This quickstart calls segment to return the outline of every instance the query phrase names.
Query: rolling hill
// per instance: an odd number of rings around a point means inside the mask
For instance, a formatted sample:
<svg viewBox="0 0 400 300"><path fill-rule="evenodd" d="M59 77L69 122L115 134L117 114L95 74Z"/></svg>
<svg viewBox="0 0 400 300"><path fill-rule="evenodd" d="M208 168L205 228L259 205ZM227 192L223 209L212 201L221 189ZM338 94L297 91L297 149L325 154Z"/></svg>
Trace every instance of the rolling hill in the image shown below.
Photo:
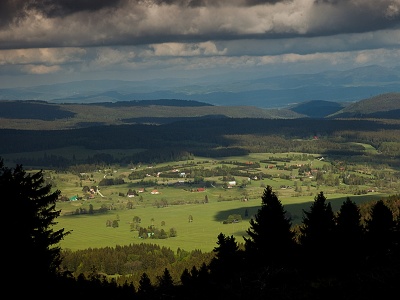
<svg viewBox="0 0 400 300"><path fill-rule="evenodd" d="M203 102L188 100L164 99L154 100L107 102L80 104L61 104L42 101L24 101L20 100L10 101L0 101L0 128L9 129L54 130L80 128L102 125L163 124L186 120L207 119L242 118L281 119L314 118L377 118L400 119L400 93L388 93L351 103L338 102L319 100L309 101L279 109L275 108L265 109L253 106L218 106Z"/></svg>
<svg viewBox="0 0 400 300"><path fill-rule="evenodd" d="M400 119L400 93L387 93L370 98L361 100L357 102L353 103L334 113L327 117L334 118L375 118Z"/></svg>
<svg viewBox="0 0 400 300"><path fill-rule="evenodd" d="M339 111L345 107L345 104L331 101L317 100L311 100L313 101L308 101L298 104L291 106L289 109L306 117L317 118L323 118L328 116Z"/></svg>
<svg viewBox="0 0 400 300"><path fill-rule="evenodd" d="M264 109L252 106L216 106L196 101L176 100L161 100L154 100L110 102L83 104L60 104L41 101L24 101L20 100L10 101L0 101L0 129L10 129L51 130L70 129L104 125L150 124L162 124L185 120L225 118L252 118L275 119L290 119L302 117L299 113L286 109Z"/></svg>

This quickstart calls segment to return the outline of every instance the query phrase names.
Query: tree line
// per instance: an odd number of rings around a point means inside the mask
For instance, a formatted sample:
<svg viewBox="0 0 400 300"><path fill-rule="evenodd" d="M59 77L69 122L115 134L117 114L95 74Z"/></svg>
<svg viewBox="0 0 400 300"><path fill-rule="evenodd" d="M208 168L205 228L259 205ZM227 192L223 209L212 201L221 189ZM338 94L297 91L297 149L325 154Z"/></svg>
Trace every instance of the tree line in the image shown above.
<svg viewBox="0 0 400 300"><path fill-rule="evenodd" d="M31 157L22 154L15 160L24 165L48 167L63 169L78 164L128 164L132 162L155 163L190 159L194 156L215 157L241 156L253 152L288 152L319 153L332 156L344 157L373 162L377 160L392 166L399 166L400 126L395 122L384 122L376 120L340 120L318 119L283 119L226 118L222 119L213 119L180 121L161 125L148 125L140 124L113 126L97 126L68 130L20 130L2 129L0 132L3 142L0 146L0 153L20 153L28 151L44 151L43 157ZM72 145L97 150L85 158L68 157L54 154L46 154L46 150L68 147ZM136 153L118 157L106 153L106 149L143 149ZM370 144L380 152L379 157L370 155L366 158L363 146L357 143ZM20 145L22 139L24 144Z"/></svg>
<svg viewBox="0 0 400 300"><path fill-rule="evenodd" d="M134 299L202 299L206 297L240 299L369 299L384 298L397 292L400 275L400 219L398 211L393 211L382 199L370 205L369 217L363 219L359 208L349 197L335 214L322 191L317 195L308 210L304 210L302 224L295 230L282 204L270 186L266 187L261 198L261 206L255 216L250 221L244 243L240 243L232 236L219 234L213 252L203 257L203 262L193 266L181 264L181 273L177 281L176 270L171 266L178 265L176 256L170 249L140 245L134 247L153 247L153 251L159 255L143 261L158 267L159 273L154 278L143 272L135 285L126 275L122 284L114 278L110 279L97 269L99 256L112 256L109 261L122 261L121 252L132 258L140 252L128 254L134 246L118 247L120 251L115 251L111 248L103 249L90 249L75 256L75 270L69 270L63 261L63 251L57 244L69 233L62 229L54 231L52 227L60 213L54 206L61 191L51 192L51 186L44 183L42 171L29 175L21 165L8 169L0 159L0 183L1 195L6 211L4 255L10 263L4 271L6 276L4 293L12 292L15 297L22 296L28 289L30 294L44 298L81 298L118 299L125 296ZM92 259L90 272L78 272L86 256ZM398 210L400 196L393 196L390 200ZM123 271L115 268L115 274ZM135 261L131 259L131 265L135 266Z"/></svg>

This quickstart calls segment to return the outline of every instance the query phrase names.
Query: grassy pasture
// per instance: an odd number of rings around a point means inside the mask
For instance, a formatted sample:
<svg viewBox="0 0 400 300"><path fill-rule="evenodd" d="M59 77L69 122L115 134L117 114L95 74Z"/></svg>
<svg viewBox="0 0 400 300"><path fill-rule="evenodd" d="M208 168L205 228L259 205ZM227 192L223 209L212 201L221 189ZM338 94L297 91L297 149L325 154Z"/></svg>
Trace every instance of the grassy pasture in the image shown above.
<svg viewBox="0 0 400 300"><path fill-rule="evenodd" d="M362 143L358 143L354 142L353 144L359 145L363 146L365 151L370 154L378 154L378 152L376 148L369 144Z"/></svg>
<svg viewBox="0 0 400 300"><path fill-rule="evenodd" d="M247 235L245 231L249 228L249 220L261 206L261 193L259 199L246 202L236 200L228 201L211 201L206 204L195 204L173 205L167 207L159 208L149 205L137 206L133 209L118 209L109 211L105 214L85 215L72 215L62 216L57 219L58 223L55 227L73 231L61 243L62 248L74 250L101 247L113 247L117 245L125 245L145 242L158 244L175 250L179 248L189 250L199 249L203 251L210 251L216 246L217 236L221 232L227 235L234 235L238 242L243 242L243 236ZM138 232L130 230L130 224L135 216L139 216L142 221L140 226L145 227L155 225L159 230L164 229L167 233L172 226L177 232L177 237L165 239L142 239L138 237ZM301 223L302 209L309 209L314 197L302 197L280 197L285 208L291 215L293 219L293 224ZM350 196L352 200L358 203L378 199L387 195L376 193L371 195L355 196ZM340 194L327 196L334 210L338 209L347 196ZM243 220L238 223L222 224L231 214L240 214ZM106 221L119 219L119 228L106 227ZM189 215L193 216L193 222L189 222ZM87 205L87 203L74 203L78 205ZM165 221L165 226L161 226L161 221ZM248 217L244 216L247 209Z"/></svg>
<svg viewBox="0 0 400 300"><path fill-rule="evenodd" d="M145 242L157 244L176 250L178 248L189 250L199 249L203 251L211 251L216 245L218 233L235 236L238 242L243 242L243 236L247 235L245 231L249 228L249 220L257 211L260 207L261 201L261 193L259 199L246 202L238 201L213 201L206 204L196 204L176 205L160 208L152 206L138 206L133 209L126 209L111 211L105 214L61 216L57 219L58 223L54 228L64 228L73 232L60 243L63 249L76 250L90 248L113 247L117 245L125 245ZM138 237L138 232L129 230L134 216L138 216L142 219L141 226L145 227L153 225L168 232L171 227L175 228L177 232L177 237L165 239L142 239ZM296 219L292 223L301 223L302 209L308 209L314 197L290 197L281 199L286 210ZM386 195L376 193L372 195L356 196L351 196L352 200L358 203L378 199ZM331 201L333 209L337 210L345 199L345 195L336 195L332 194L327 197ZM240 214L243 220L239 223L223 224L230 214ZM119 219L119 228L106 227L106 221ZM188 216L193 215L193 222L189 222ZM161 226L161 221L165 221L165 226ZM247 218L245 214L246 208L248 212Z"/></svg>
<svg viewBox="0 0 400 300"><path fill-rule="evenodd" d="M121 185L99 186L102 195L95 195L95 199L61 202L57 202L57 209L61 209L62 213L55 228L64 228L73 232L61 242L62 248L74 250L90 248L109 247L134 243L154 243L174 249L181 248L189 251L196 249L211 251L216 245L218 234L233 235L238 242L242 242L248 228L250 219L260 207L262 194L266 185L270 185L292 217L293 224L300 224L302 220L302 210L309 208L316 195L322 190L336 211L348 196L357 203L379 199L388 195L385 191L356 196L348 186L318 186L313 179L305 178L301 181L297 178L298 170L281 170L268 168L272 163L260 163L260 168L249 167L249 173L265 172L273 177L248 181L248 177L235 176L236 183L247 182L245 189L238 186L229 189L223 188L221 175L205 179L215 181L216 186L206 188L204 192L192 192L198 187L187 183L192 179L186 178L184 185L176 185L177 178L156 178L152 175L142 180L157 180L156 184L147 186L144 193L132 198L124 196L130 188L136 190L142 187L140 180L127 179L132 170L126 167L117 166L87 174L90 178L82 179L76 174L55 172L50 170L45 170L45 177L54 184L53 188L58 189L68 198L75 195L83 196L82 187L96 185L104 178L123 178L125 183ZM175 169L189 166L194 169L199 168L233 167L232 162L258 162L272 158L277 160L276 164L284 164L278 159L292 157L290 164L312 164L313 169L331 165L326 161L314 159L303 161L298 159L299 153L283 153L279 154L263 153L254 153L244 157L229 157L216 160L196 157L193 161L170 162L152 166L138 166L137 170L147 170L151 174L152 169L163 166L170 166ZM142 219L140 226L145 227L153 225L160 230L163 229L168 233L172 227L177 231L177 237L162 239L140 239L137 231L131 231L130 224L136 215ZM75 211L81 209L89 210L90 204L96 210L105 205L110 208L106 213L71 215ZM222 224L232 214L240 214L243 220L238 223ZM106 227L107 220L118 220L119 227ZM301 186L302 191L295 191L294 187L295 183ZM127 209L128 200L133 203L133 209ZM152 189L157 189L160 194L152 195ZM156 204L167 202L169 206L163 207ZM189 215L193 216L193 222L189 222ZM203 204L207 195L208 203ZM161 227L161 222L166 224ZM246 197L249 201L243 201Z"/></svg>

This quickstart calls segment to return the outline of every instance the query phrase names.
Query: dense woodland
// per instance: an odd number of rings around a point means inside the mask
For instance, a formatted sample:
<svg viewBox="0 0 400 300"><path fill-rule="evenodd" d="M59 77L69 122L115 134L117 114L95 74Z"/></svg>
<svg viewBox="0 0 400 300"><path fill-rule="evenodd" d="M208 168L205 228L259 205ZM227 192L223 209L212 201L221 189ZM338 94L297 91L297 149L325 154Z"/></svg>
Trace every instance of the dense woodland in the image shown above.
<svg viewBox="0 0 400 300"><path fill-rule="evenodd" d="M400 93L389 93L358 101L342 108L338 103L325 101L310 101L285 109L262 109L254 107L238 106L220 107L197 101L169 100L125 101L112 103L74 104L57 104L40 101L0 101L0 135L3 141L0 146L0 152L8 165L22 164L26 166L59 169L65 169L71 166L90 164L104 164L157 163L169 161L189 159L194 156L215 157L241 156L246 154L267 152L280 153L288 152L317 153L339 159L345 157L355 161L386 164L392 167L398 167L400 154L400 130L399 115ZM61 150L72 147L93 151L83 157L74 153L67 154ZM361 144L367 144L373 147L380 155L369 155ZM119 150L126 153L118 156L108 150ZM6 155L12 155L12 159L8 161Z"/></svg>
<svg viewBox="0 0 400 300"><path fill-rule="evenodd" d="M21 165L8 169L0 159L0 187L2 191L2 199L5 204L7 230L5 231L7 244L5 255L10 263L6 270L5 293L17 298L29 293L42 298L82 299L87 297L101 299L196 299L212 298L251 299L365 299L388 298L397 292L400 275L400 239L399 194L377 201L362 209L348 198L334 214L322 191L317 195L309 208L305 210L301 226L293 227L282 204L270 186L266 187L261 197L261 205L256 215L249 221L248 238L238 242L234 237L221 234L216 237L216 245L212 253L173 251L153 245L140 245L101 249L89 249L72 253L62 250L57 243L70 233L62 229L55 232L52 227L60 213L54 206L61 191L50 192L52 186L46 185L41 171L31 174L27 173ZM121 274L117 277L106 276Z"/></svg>
<svg viewBox="0 0 400 300"><path fill-rule="evenodd" d="M40 166L44 168L53 168L64 169L71 165L84 164L128 164L132 162L153 163L187 159L191 156L214 157L241 156L251 152L288 152L319 153L333 157L350 157L356 161L372 162L377 161L395 167L399 167L400 147L400 123L395 120L338 120L316 119L285 119L279 120L246 118L242 119L223 118L182 121L161 125L149 125L143 124L112 126L94 126L86 128L66 130L24 130L0 129L3 142L0 146L0 153L20 153L20 157L16 158L14 163L20 163L26 166ZM83 158L45 153L51 149L57 149L70 146L76 146L91 149L96 153ZM106 149L141 149L137 153L116 157L108 153ZM364 143L372 145L379 152L379 156L366 156L362 146L356 143ZM42 157L33 157L23 153L28 151L43 151Z"/></svg>

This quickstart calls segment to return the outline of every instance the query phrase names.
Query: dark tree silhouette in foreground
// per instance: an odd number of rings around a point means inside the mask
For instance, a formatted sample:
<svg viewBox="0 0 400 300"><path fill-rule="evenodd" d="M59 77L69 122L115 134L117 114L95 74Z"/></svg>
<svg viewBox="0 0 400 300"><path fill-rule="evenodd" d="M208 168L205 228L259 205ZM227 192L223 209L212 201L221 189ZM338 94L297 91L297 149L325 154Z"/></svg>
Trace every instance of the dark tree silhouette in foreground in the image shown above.
<svg viewBox="0 0 400 300"><path fill-rule="evenodd" d="M157 277L159 284L154 286L145 272L140 279L137 294L133 285L126 283L120 288L114 279L109 280L94 269L87 279L82 273L75 279L60 274L61 255L57 243L69 233L63 230L53 231L51 227L60 213L54 207L60 191L51 192L50 185L45 185L42 172L26 173L21 166L11 169L4 166L0 158L0 196L6 212L3 233L3 257L8 260L2 269L7 278L3 282L3 294L11 294L13 298L23 298L25 294L42 299L189 299L271 299L352 299L357 300L388 299L397 292L400 275L399 230L399 219L393 221L393 212L380 200L371 208L371 216L366 222L365 230L361 227L359 211L356 205L347 198L335 219L332 209L322 192L314 199L309 211L304 211L303 224L300 228L299 245L295 242L290 222L282 205L269 185L262 194L262 204L255 218L251 219L244 250L240 251L233 236L227 237L221 233L214 251L216 255L208 266L204 261L198 271L194 265L190 272L186 268L181 277L181 287L175 284L167 268L162 275ZM344 266L352 261L343 260L339 269L334 265L341 261L336 258L339 250L345 253L341 257L362 247L368 250L357 252L365 263L362 267L344 270ZM295 260L305 263L300 265L287 263ZM218 276L229 280L219 280ZM331 272L336 269L344 272Z"/></svg>
<svg viewBox="0 0 400 300"><path fill-rule="evenodd" d="M162 276L157 276L158 284L158 290L163 294L168 294L172 292L174 287L174 282L172 277L168 269L166 268L165 268L163 273Z"/></svg>
<svg viewBox="0 0 400 300"><path fill-rule="evenodd" d="M380 257L384 257L392 249L394 245L393 243L396 239L394 235L400 233L395 230L396 223L394 220L392 211L386 206L382 200L379 200L371 209L371 214L370 219L366 220L366 242L368 254L373 258L377 256Z"/></svg>
<svg viewBox="0 0 400 300"><path fill-rule="evenodd" d="M150 279L147 274L147 273L144 272L141 276L139 283L138 291L139 295L145 296L149 296L154 293L155 289L155 288L152 284Z"/></svg>
<svg viewBox="0 0 400 300"><path fill-rule="evenodd" d="M45 290L49 284L49 280L55 279L59 275L61 260L59 242L69 233L62 229L55 231L51 227L56 224L55 220L61 212L55 209L55 204L60 194L59 190L52 192L50 184L46 186L42 171L29 174L23 169L22 165L18 165L14 168L4 167L4 161L0 159L0 195L3 208L6 213L6 220L7 229L3 231L3 243L7 245L4 249L3 256L10 262L9 269L3 270L11 281L9 287L20 277L24 278L24 287L31 287L31 292L37 290ZM16 292L21 291L19 288Z"/></svg>
<svg viewBox="0 0 400 300"><path fill-rule="evenodd" d="M295 246L294 233L291 229L291 221L287 216L284 208L277 196L272 190L272 186L267 186L263 193L261 206L254 218L250 220L250 228L246 231L250 238L244 237L246 255L250 260L254 260L256 264L270 267L274 266L278 267L287 264L290 260Z"/></svg>
<svg viewBox="0 0 400 300"><path fill-rule="evenodd" d="M217 244L218 246L213 249L216 254L214 258L211 261L210 265L211 275L213 276L213 280L223 283L228 283L232 284L234 278L238 275L238 271L242 266L242 259L241 252L235 238L231 235L232 236L226 236L222 233L220 233L217 238L218 239Z"/></svg>
<svg viewBox="0 0 400 300"><path fill-rule="evenodd" d="M348 197L343 203L335 219L336 223L334 234L335 253L332 257L336 262L336 267L342 269L353 269L359 266L362 260L363 254L364 229L361 223L361 215L359 207Z"/></svg>
<svg viewBox="0 0 400 300"><path fill-rule="evenodd" d="M335 226L334 215L330 203L326 203L326 198L321 191L314 199L309 211L303 210L303 223L300 229L300 242L305 260L306 267L314 271L318 270L321 271L330 270L331 266L327 266L333 261L329 258L333 255L334 238L333 240Z"/></svg>

